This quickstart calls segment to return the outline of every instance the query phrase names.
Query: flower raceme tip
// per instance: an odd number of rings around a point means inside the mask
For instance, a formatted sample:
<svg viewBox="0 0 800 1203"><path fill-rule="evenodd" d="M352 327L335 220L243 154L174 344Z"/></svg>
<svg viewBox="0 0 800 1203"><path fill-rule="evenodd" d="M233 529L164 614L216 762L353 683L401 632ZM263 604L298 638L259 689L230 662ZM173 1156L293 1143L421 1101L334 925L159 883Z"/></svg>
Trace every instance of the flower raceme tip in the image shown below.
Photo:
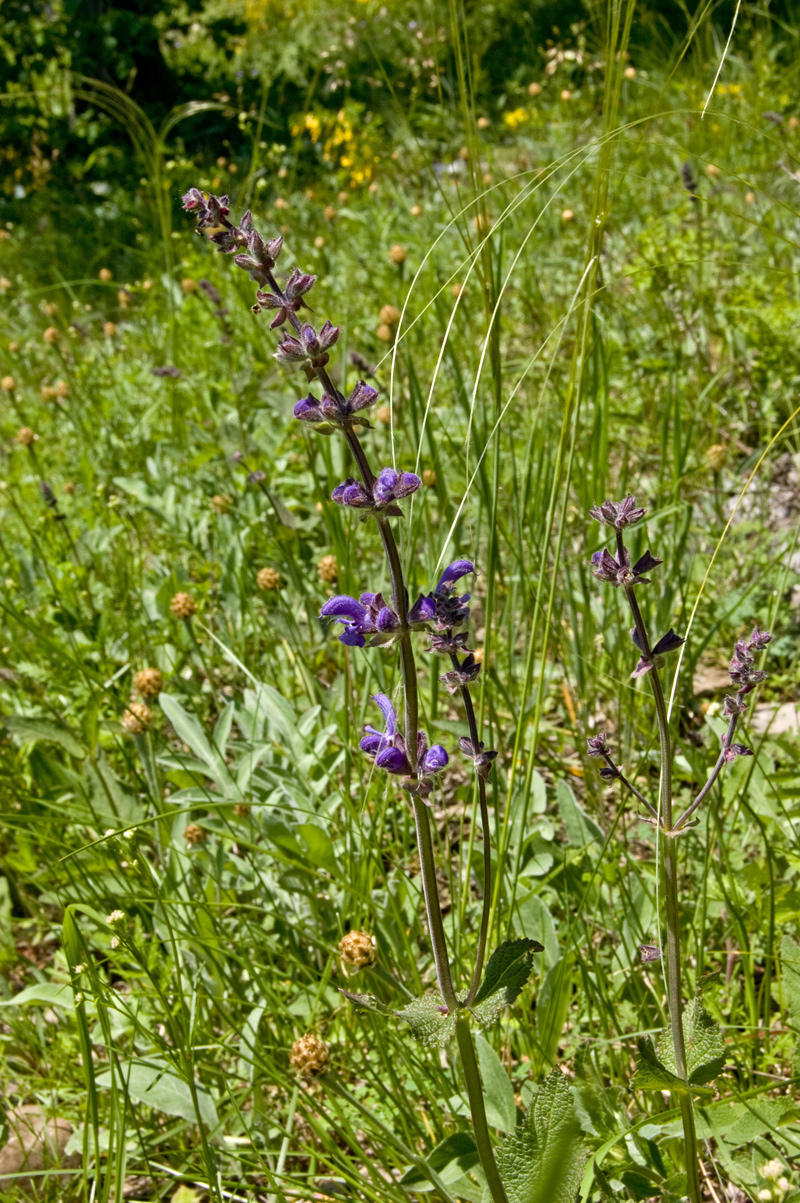
<svg viewBox="0 0 800 1203"><path fill-rule="evenodd" d="M645 509L636 506L635 497L629 493L623 501L617 503L606 499L602 504L593 506L589 511L590 516L602 524L608 525L619 531L640 521L644 517Z"/></svg>

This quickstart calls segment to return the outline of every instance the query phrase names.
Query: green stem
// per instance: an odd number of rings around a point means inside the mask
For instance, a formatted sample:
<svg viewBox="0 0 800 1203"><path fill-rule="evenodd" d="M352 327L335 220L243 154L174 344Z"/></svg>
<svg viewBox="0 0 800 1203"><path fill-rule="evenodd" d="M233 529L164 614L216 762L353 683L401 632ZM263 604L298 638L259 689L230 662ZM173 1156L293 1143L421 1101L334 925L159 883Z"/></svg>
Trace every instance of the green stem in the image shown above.
<svg viewBox="0 0 800 1203"><path fill-rule="evenodd" d="M682 1017L683 1013L677 851L676 840L672 834L672 756L668 714L658 670L654 664L648 673L654 696L661 751L661 812L660 837L664 868L666 936L667 997L677 1076L688 1082ZM682 1090L678 1098L683 1124L689 1197L692 1203L703 1203L699 1178L697 1140L691 1096ZM651 646L642 615L632 586L625 586L625 594L631 610L641 650L645 658L652 659ZM622 535L617 531L618 563L625 564Z"/></svg>
<svg viewBox="0 0 800 1203"><path fill-rule="evenodd" d="M494 1203L508 1203L508 1199L502 1183L492 1147L483 1098L483 1093L478 1065L468 1019L461 1015L456 1022L456 1037L465 1077L476 1143L480 1159Z"/></svg>

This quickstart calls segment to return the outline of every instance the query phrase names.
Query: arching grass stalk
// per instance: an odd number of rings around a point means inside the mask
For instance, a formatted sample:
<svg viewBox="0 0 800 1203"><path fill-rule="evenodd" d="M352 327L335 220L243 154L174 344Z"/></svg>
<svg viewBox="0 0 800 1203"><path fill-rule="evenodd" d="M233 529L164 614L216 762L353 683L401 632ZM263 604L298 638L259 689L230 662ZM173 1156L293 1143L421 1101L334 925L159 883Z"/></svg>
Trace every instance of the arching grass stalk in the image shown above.
<svg viewBox="0 0 800 1203"><path fill-rule="evenodd" d="M253 228L249 211L236 227L229 219L228 197L207 196L193 188L183 198L184 208L197 215L199 228L253 278L257 288L253 312L274 311L272 329L289 323L293 333L284 335L275 352L279 363L303 369L309 382L316 381L322 388L321 399L310 394L296 404L294 417L323 433L342 432L361 478L349 477L332 492L332 501L376 520L391 580L391 605L379 593L365 592L358 599L340 595L326 601L320 616L341 622L340 642L350 647L398 645L403 685L405 735L399 731L394 707L386 694L373 697L384 717L384 731L368 727L360 746L379 768L399 778L400 787L409 794L414 815L424 897L443 1015L453 1015L478 1152L494 1203L507 1203L491 1142L468 1010L478 994L485 956L491 893L491 858L485 784L496 752L484 750L468 688L478 677L481 667L467 647L468 594L457 596L456 582L475 571L471 560L456 560L445 569L434 590L410 604L392 520L403 515L398 503L421 487L418 475L386 467L375 475L356 429L370 426L362 413L376 401L378 390L360 380L347 398L336 386L328 372L329 352L338 339L340 329L327 320L318 331L297 316L317 278L294 269L283 288L273 273L284 239L266 240ZM460 739L461 750L476 766L484 841L483 909L474 974L465 1000L457 997L449 958L436 877L429 808L435 778L449 762L445 748L430 744L419 725L419 703L414 646L415 632L429 634L430 651L447 656L452 667L439 678L464 701L470 736Z"/></svg>
<svg viewBox="0 0 800 1203"><path fill-rule="evenodd" d="M726 762L753 754L746 746L732 742L738 719L746 708L745 697L767 674L755 668L754 653L767 646L772 636L755 628L748 641L737 641L729 672L737 693L725 698L724 715L729 718L728 730L722 735L722 748L710 776L689 807L675 821L673 815L672 774L672 748L668 714L659 673L664 655L677 650L685 641L671 629L652 645L636 595L636 587L651 583L645 574L663 563L647 550L633 565L622 535L626 528L639 522L645 514L630 494L621 502L606 501L590 510L592 518L615 529L616 555L603 548L592 556L592 572L600 580L623 590L634 621L630 635L641 656L632 674L635 679L647 675L653 692L660 745L661 766L658 810L630 783L613 761L604 733L589 739L589 755L602 759L601 777L619 781L653 816L648 820L658 831L664 869L667 999L676 1076L687 1085L675 1091L682 1116L689 1197L693 1203L702 1203L697 1140L691 1092L693 1077L687 1058L682 987L680 909L677 851L677 837L697 822L690 819L708 794ZM642 956L647 961L661 958L660 948L643 945Z"/></svg>

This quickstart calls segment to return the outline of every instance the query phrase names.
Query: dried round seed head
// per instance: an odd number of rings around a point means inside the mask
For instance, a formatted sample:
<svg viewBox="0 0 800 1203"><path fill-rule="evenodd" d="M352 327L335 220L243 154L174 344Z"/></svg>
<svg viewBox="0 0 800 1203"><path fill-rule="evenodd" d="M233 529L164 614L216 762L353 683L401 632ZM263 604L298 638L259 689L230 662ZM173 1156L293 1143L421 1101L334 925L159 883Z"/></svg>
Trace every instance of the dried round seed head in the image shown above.
<svg viewBox="0 0 800 1203"><path fill-rule="evenodd" d="M322 557L317 564L317 573L321 580L330 584L335 584L338 579L338 564L335 555L330 554Z"/></svg>
<svg viewBox="0 0 800 1203"><path fill-rule="evenodd" d="M343 965L356 972L373 966L377 959L377 946L375 938L367 933L353 930L346 934L339 943L339 952Z"/></svg>
<svg viewBox="0 0 800 1203"><path fill-rule="evenodd" d="M121 721L122 728L128 734L133 735L142 734L152 724L153 712L145 703L137 702L130 702Z"/></svg>
<svg viewBox="0 0 800 1203"><path fill-rule="evenodd" d="M217 494L212 497L211 502L211 508L217 513L222 514L226 514L229 510L233 502L229 494Z"/></svg>
<svg viewBox="0 0 800 1203"><path fill-rule="evenodd" d="M375 412L375 417L378 422L388 425L391 424L392 418L392 409L390 405L381 405Z"/></svg>
<svg viewBox="0 0 800 1203"><path fill-rule="evenodd" d="M98 273L98 278L104 282L108 282L112 280L113 274L109 268L103 267Z"/></svg>
<svg viewBox="0 0 800 1203"><path fill-rule="evenodd" d="M197 281L189 277L181 279L181 289L187 295L196 291L198 287Z"/></svg>
<svg viewBox="0 0 800 1203"><path fill-rule="evenodd" d="M293 1042L289 1058L291 1068L302 1076L314 1078L324 1073L328 1066L329 1055L327 1047L318 1037L310 1033Z"/></svg>
<svg viewBox="0 0 800 1203"><path fill-rule="evenodd" d="M178 592L172 598L170 604L170 609L173 615L179 619L189 619L194 615L197 609L197 605L195 601L188 593L182 592Z"/></svg>
<svg viewBox="0 0 800 1203"><path fill-rule="evenodd" d="M163 689L163 677L161 672L156 668L150 667L146 667L136 673L134 677L134 688L145 698L152 698L157 696Z"/></svg>
<svg viewBox="0 0 800 1203"><path fill-rule="evenodd" d="M256 582L259 589L263 591L274 591L280 589L281 583L280 574L273 568L268 565L261 569L257 575Z"/></svg>
<svg viewBox="0 0 800 1203"><path fill-rule="evenodd" d="M716 444L709 447L705 454L706 464L714 471L720 471L726 464L728 460L728 447L724 444Z"/></svg>
<svg viewBox="0 0 800 1203"><path fill-rule="evenodd" d="M56 385L54 390L57 397L64 398L69 395L69 385L63 380L59 380Z"/></svg>
<svg viewBox="0 0 800 1203"><path fill-rule="evenodd" d="M332 205L328 205L324 210L324 216L326 220L331 221L335 219L336 215L336 209Z"/></svg>
<svg viewBox="0 0 800 1203"><path fill-rule="evenodd" d="M528 87L528 92L530 96L535 96L539 95L542 91L542 87L539 83L534 81Z"/></svg>
<svg viewBox="0 0 800 1203"><path fill-rule="evenodd" d="M56 345L61 339L61 332L56 328L51 326L45 329L42 336L44 341L49 345Z"/></svg>
<svg viewBox="0 0 800 1203"><path fill-rule="evenodd" d="M46 402L54 400L58 395L55 386L45 385L41 387L40 392L41 398Z"/></svg>
<svg viewBox="0 0 800 1203"><path fill-rule="evenodd" d="M389 258L391 262L397 265L403 264L407 258L407 252L404 247L398 244L392 246L389 252Z"/></svg>
<svg viewBox="0 0 800 1203"><path fill-rule="evenodd" d="M386 324L380 324L376 330L376 335L379 340L389 343L393 341L393 332L391 327Z"/></svg>
<svg viewBox="0 0 800 1203"><path fill-rule="evenodd" d="M117 333L117 327L115 323L109 321L104 324L103 329L104 338L105 337L109 339L114 337Z"/></svg>
<svg viewBox="0 0 800 1203"><path fill-rule="evenodd" d="M15 354L19 352L20 348L19 342L15 341L10 341L8 345L8 349L11 354Z"/></svg>
<svg viewBox="0 0 800 1203"><path fill-rule="evenodd" d="M2 387L5 392L13 392L16 386L14 376L8 375L2 378Z"/></svg>
<svg viewBox="0 0 800 1203"><path fill-rule="evenodd" d="M18 432L16 438L18 443L25 447L30 447L38 437L32 429L28 427L22 427Z"/></svg>
<svg viewBox="0 0 800 1203"><path fill-rule="evenodd" d="M382 307L379 314L381 323L389 325L395 325L401 320L401 312L395 305L387 304Z"/></svg>
<svg viewBox="0 0 800 1203"><path fill-rule="evenodd" d="M436 487L437 479L435 471L431 469L425 469L421 474L422 484L429 488Z"/></svg>
<svg viewBox="0 0 800 1203"><path fill-rule="evenodd" d="M63 492L68 495L72 496L75 492L75 484L70 481L64 483L63 488Z"/></svg>
<svg viewBox="0 0 800 1203"><path fill-rule="evenodd" d="M233 814L237 817L246 817L250 812L250 805L246 803L236 803L233 807Z"/></svg>
<svg viewBox="0 0 800 1203"><path fill-rule="evenodd" d="M206 837L206 833L197 823L189 823L185 828L183 833L185 841L190 845L196 845L205 841Z"/></svg>

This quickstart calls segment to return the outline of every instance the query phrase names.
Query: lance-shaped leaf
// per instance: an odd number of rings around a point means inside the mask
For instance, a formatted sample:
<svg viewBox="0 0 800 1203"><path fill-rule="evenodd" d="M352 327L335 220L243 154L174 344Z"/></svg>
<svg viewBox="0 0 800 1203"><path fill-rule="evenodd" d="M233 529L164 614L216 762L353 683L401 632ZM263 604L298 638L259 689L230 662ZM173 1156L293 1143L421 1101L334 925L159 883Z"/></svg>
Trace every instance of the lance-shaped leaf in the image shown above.
<svg viewBox="0 0 800 1203"><path fill-rule="evenodd" d="M510 1203L573 1203L579 1189L587 1158L587 1152L569 1083L560 1070L554 1069L539 1089L523 1123L497 1148L497 1164Z"/></svg>
<svg viewBox="0 0 800 1203"><path fill-rule="evenodd" d="M374 1013L386 1014L390 1014L390 1009L373 995L355 993L339 987L339 991L346 1000L358 1011L370 1011Z"/></svg>
<svg viewBox="0 0 800 1203"><path fill-rule="evenodd" d="M524 937L519 939L506 941L495 949L487 962L482 983L474 1000L472 1011L484 1027L494 1021L505 1006L514 1002L530 976L534 952L543 951L543 945L538 941Z"/></svg>
<svg viewBox="0 0 800 1203"><path fill-rule="evenodd" d="M445 1046L454 1035L456 1016L447 1011L438 996L428 995L414 1000L393 1013L398 1017L406 1021L410 1026L415 1037L425 1044L436 1046Z"/></svg>

